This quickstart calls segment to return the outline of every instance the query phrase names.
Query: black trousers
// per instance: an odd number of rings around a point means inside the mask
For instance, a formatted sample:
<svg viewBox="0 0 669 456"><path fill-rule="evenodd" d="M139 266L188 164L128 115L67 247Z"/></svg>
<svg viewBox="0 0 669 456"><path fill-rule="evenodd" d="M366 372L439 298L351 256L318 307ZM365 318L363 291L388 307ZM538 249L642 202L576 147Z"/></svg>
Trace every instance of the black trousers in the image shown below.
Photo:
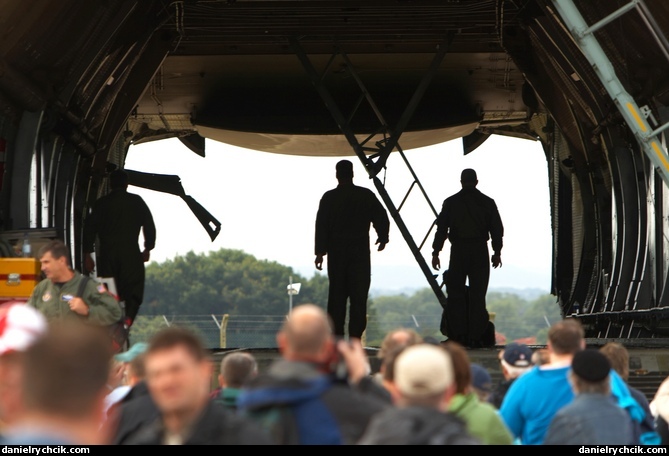
<svg viewBox="0 0 669 456"><path fill-rule="evenodd" d="M143 300L145 281L145 269L143 260L140 252L128 252L118 255L109 254L105 256L100 256L97 267L99 277L114 277L118 294L120 300L125 302L125 315L134 321L138 313Z"/></svg>
<svg viewBox="0 0 669 456"><path fill-rule="evenodd" d="M473 243L459 243L451 246L449 265L446 281L446 286L448 297L447 306L445 310L449 338L465 344L481 340L488 326L489 316L486 306L486 297L490 274L490 261L487 243L481 242Z"/></svg>
<svg viewBox="0 0 669 456"><path fill-rule="evenodd" d="M345 323L347 311L347 305L350 301L350 309L348 331L349 337L361 338L367 323L367 302L371 279L370 249L359 249L343 248L338 250L328 252L327 260L329 287L327 311L333 321L333 329L335 336L343 337L345 333Z"/></svg>

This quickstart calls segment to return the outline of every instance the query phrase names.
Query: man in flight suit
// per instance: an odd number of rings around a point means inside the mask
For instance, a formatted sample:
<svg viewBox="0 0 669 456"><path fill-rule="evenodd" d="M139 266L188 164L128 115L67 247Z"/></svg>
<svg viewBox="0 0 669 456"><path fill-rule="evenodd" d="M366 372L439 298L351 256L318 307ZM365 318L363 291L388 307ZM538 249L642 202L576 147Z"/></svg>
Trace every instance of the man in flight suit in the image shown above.
<svg viewBox="0 0 669 456"><path fill-rule="evenodd" d="M116 323L121 319L122 311L118 302L106 289L103 285L93 280L89 280L85 287L81 296L78 295L81 281L83 277L81 273L71 268L69 249L62 241L54 240L45 245L39 252L42 272L46 277L34 289L27 303L42 313L48 321L61 320L69 321L78 320L95 325L106 326Z"/></svg>
<svg viewBox="0 0 669 456"><path fill-rule="evenodd" d="M114 170L109 177L111 190L109 194L97 200L86 221L83 243L85 266L89 273L96 267L92 255L97 237L98 247L96 257L98 261L97 277L114 277L119 299L125 302L125 312L130 325L134 321L143 300L145 277L144 263L150 260L150 252L155 246L156 230L152 215L144 200L138 195L127 192L128 176L123 170ZM140 230L144 238L144 249L140 252L139 241Z"/></svg>
<svg viewBox="0 0 669 456"><path fill-rule="evenodd" d="M447 322L447 337L468 347L477 347L494 345L494 333L492 343L483 341L485 333L489 326L489 316L486 306L486 297L490 273L490 260L493 268L502 267L501 252L503 244L503 224L494 200L480 192L476 187L478 183L476 172L472 169L464 169L461 174L462 190L445 200L437 220L437 229L433 244L432 267L437 270L440 268L439 254L446 239L450 239L451 247L449 265L445 280L448 298L447 306L444 310ZM491 240L493 255L489 258L488 240Z"/></svg>
<svg viewBox="0 0 669 456"><path fill-rule="evenodd" d="M328 269L329 289L327 311L333 322L335 336L344 337L347 308L347 301L350 300L350 310L348 330L348 337L361 339L367 323L367 302L371 278L370 249L370 223L374 226L377 236L378 251L382 251L389 240L389 218L382 204L371 190L353 184L353 164L347 160L342 160L336 164L336 177L339 183L337 187L327 192L322 196L317 214L315 232L315 265L318 270L322 270L323 256L328 255Z"/></svg>

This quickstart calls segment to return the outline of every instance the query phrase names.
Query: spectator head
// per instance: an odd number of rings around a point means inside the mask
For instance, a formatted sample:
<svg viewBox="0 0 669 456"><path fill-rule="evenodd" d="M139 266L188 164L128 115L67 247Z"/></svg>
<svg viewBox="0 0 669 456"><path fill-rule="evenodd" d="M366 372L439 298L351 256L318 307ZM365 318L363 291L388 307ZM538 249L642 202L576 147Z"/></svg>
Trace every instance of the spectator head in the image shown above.
<svg viewBox="0 0 669 456"><path fill-rule="evenodd" d="M55 282L66 282L66 276L71 269L71 265L69 248L60 240L52 240L43 246L38 253L41 265L41 270L47 278Z"/></svg>
<svg viewBox="0 0 669 456"><path fill-rule="evenodd" d="M629 377L629 352L625 346L617 342L608 342L599 349L608 359L612 367L620 376L623 380L628 381Z"/></svg>
<svg viewBox="0 0 669 456"><path fill-rule="evenodd" d="M102 437L99 433L105 417L105 397L108 392L106 387L112 353L108 335L104 329L97 326L76 322L51 323L47 332L33 343L25 352L24 373L24 390L25 418L29 421L37 416L42 424L47 419L52 426L75 439L77 444L99 444Z"/></svg>
<svg viewBox="0 0 669 456"><path fill-rule="evenodd" d="M115 361L123 364L125 383L131 386L134 385L143 379L145 375L144 368L144 354L148 347L148 343L142 342L136 342L127 351L119 353L113 356Z"/></svg>
<svg viewBox="0 0 669 456"><path fill-rule="evenodd" d="M255 358L251 353L235 351L224 355L221 361L220 372L218 379L219 386L223 388L241 388L258 374L258 366Z"/></svg>
<svg viewBox="0 0 669 456"><path fill-rule="evenodd" d="M164 416L193 417L202 411L209 399L212 367L209 357L200 339L190 330L178 327L168 327L154 334L144 355L145 378L150 392L158 408Z"/></svg>
<svg viewBox="0 0 669 456"><path fill-rule="evenodd" d="M293 308L277 335L277 341L279 349L285 359L296 361L306 361L329 367L332 360L336 353L336 349L330 320L325 310L313 304L303 304Z"/></svg>
<svg viewBox="0 0 669 456"><path fill-rule="evenodd" d="M472 385L472 378L471 363L466 350L462 345L454 341L448 341L443 345L450 355L452 361L455 383L455 394L467 394L471 391Z"/></svg>
<svg viewBox="0 0 669 456"><path fill-rule="evenodd" d="M129 363L136 357L146 352L148 348L149 344L144 342L137 342L132 345L127 351L116 354L114 357L117 360L124 363Z"/></svg>
<svg viewBox="0 0 669 456"><path fill-rule="evenodd" d="M539 348L534 351L532 355L532 364L539 366L550 363L550 352L545 348Z"/></svg>
<svg viewBox="0 0 669 456"><path fill-rule="evenodd" d="M109 177L109 183L111 189L123 189L127 188L129 181L129 177L126 171L119 169L112 171Z"/></svg>
<svg viewBox="0 0 669 456"><path fill-rule="evenodd" d="M594 349L585 349L576 353L573 358L571 366L569 379L576 394L587 393L596 393L606 395L610 395L610 377L611 365L608 359L600 350Z"/></svg>
<svg viewBox="0 0 669 456"><path fill-rule="evenodd" d="M584 330L580 322L572 318L557 321L549 328L548 335L548 341L547 346L552 355L563 356L568 355L572 356L585 348Z"/></svg>
<svg viewBox="0 0 669 456"><path fill-rule="evenodd" d="M487 402L488 398L492 391L492 379L488 370L482 365L475 363L471 363L470 367L471 371L472 387L474 391L482 402Z"/></svg>
<svg viewBox="0 0 669 456"><path fill-rule="evenodd" d="M454 393L454 379L453 366L448 352L441 347L428 344L420 343L412 346L405 347L397 357L394 364L394 382L397 389L399 400L398 406L422 405L443 410Z"/></svg>
<svg viewBox="0 0 669 456"><path fill-rule="evenodd" d="M533 351L525 344L513 342L506 345L503 352L500 362L502 366L503 373L506 378L516 378L523 373L529 370L533 365L532 359Z"/></svg>
<svg viewBox="0 0 669 456"><path fill-rule="evenodd" d="M141 353L136 356L127 364L126 371L126 377L128 385L133 386L145 379L146 372L145 371L145 354Z"/></svg>
<svg viewBox="0 0 669 456"><path fill-rule="evenodd" d="M382 360L380 371L381 379L381 383L390 393L394 403L399 403L399 397L395 382L395 362L400 353L407 348L408 345L399 345L389 350Z"/></svg>
<svg viewBox="0 0 669 456"><path fill-rule="evenodd" d="M397 328L387 333L382 342L379 350L377 354L378 358L383 359L387 353L399 346L407 346L423 342L422 337L414 330L410 328L405 328Z"/></svg>

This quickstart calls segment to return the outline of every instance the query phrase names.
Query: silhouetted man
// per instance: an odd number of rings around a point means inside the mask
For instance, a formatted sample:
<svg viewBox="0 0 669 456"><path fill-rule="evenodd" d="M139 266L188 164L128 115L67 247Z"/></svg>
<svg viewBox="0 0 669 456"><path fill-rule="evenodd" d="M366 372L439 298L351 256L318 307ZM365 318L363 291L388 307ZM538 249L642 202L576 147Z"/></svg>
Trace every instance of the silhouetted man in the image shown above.
<svg viewBox="0 0 669 456"><path fill-rule="evenodd" d="M370 223L374 226L377 236L378 251L382 251L388 242L389 228L389 220L385 209L371 190L353 184L353 164L347 160L342 160L336 164L336 176L339 183L336 188L325 193L321 199L316 220L315 239L316 269L322 270L323 256L328 255L328 264L329 291L327 310L333 322L335 336L343 337L347 310L347 300L351 300L348 330L349 338L361 338L366 326L367 301L371 278L370 249Z"/></svg>
<svg viewBox="0 0 669 456"><path fill-rule="evenodd" d="M119 299L125 302L125 312L131 323L135 319L143 300L145 277L144 263L150 260L150 251L155 247L156 231L152 215L144 200L138 195L127 192L128 176L123 170L115 170L110 176L111 193L97 200L86 221L83 244L85 256L85 267L89 273L96 267L91 254L95 249L96 236L98 244L97 255L98 265L97 276L102 277L114 277ZM144 234L144 250L140 252L139 243L140 230Z"/></svg>
<svg viewBox="0 0 669 456"><path fill-rule="evenodd" d="M440 266L439 253L442 249L446 239L450 240L451 246L449 266L446 276L446 283L448 302L445 311L448 338L469 347L494 345L494 333L491 340L482 340L488 328L489 316L486 306L486 297L490 273L490 260L493 268L502 267L501 252L503 244L503 225L495 202L476 188L478 182L475 170L466 168L461 174L462 190L445 200L437 220L437 229L433 244L432 266L438 270ZM492 240L493 256L489 258L488 240Z"/></svg>

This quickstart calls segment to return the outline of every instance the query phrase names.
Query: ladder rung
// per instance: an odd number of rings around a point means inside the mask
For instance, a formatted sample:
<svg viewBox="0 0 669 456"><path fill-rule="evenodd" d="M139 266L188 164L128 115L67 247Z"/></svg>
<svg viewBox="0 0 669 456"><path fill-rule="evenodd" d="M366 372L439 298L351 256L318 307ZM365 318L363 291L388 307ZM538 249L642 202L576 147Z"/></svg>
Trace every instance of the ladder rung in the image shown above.
<svg viewBox="0 0 669 456"><path fill-rule="evenodd" d="M415 179L410 186L403 199L398 207L398 212L401 211L401 210L407 199L413 188L416 184L417 183Z"/></svg>
<svg viewBox="0 0 669 456"><path fill-rule="evenodd" d="M419 250L422 250L423 246L430 236L432 230L436 224L436 219L435 219L423 239L421 243L420 242Z"/></svg>
<svg viewBox="0 0 669 456"><path fill-rule="evenodd" d="M628 4L627 4L605 17L586 29L579 33L582 36L593 33L625 14L631 10L637 7L638 0L633 0Z"/></svg>
<svg viewBox="0 0 669 456"><path fill-rule="evenodd" d="M667 122L649 134L649 137L653 137L657 136L661 133L669 128L669 122Z"/></svg>

